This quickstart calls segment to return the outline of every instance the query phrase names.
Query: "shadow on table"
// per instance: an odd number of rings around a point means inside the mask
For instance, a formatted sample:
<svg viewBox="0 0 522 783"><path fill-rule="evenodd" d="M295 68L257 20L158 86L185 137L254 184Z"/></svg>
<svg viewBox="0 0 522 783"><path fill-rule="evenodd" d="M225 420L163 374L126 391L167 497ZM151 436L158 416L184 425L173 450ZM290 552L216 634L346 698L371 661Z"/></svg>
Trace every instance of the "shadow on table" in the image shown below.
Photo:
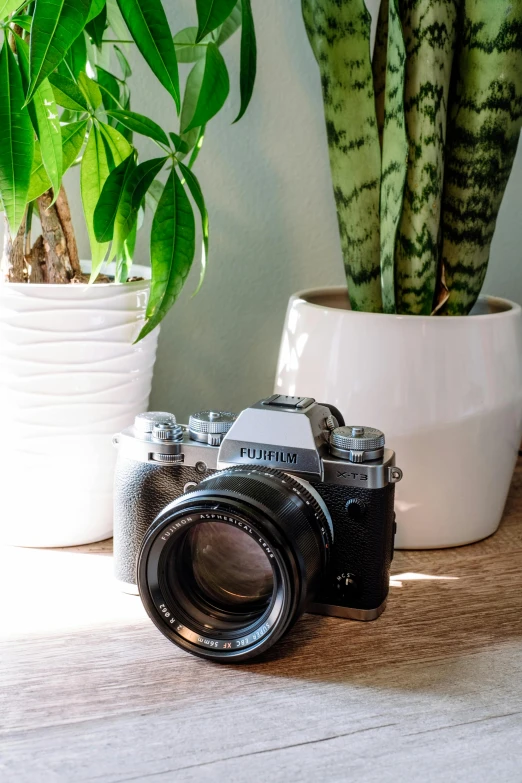
<svg viewBox="0 0 522 783"><path fill-rule="evenodd" d="M450 662L472 654L500 647L522 637L522 591L520 587L520 574L522 570L522 552L518 551L498 562L495 557L482 557L480 566L463 563L456 567L452 575L400 574L393 579L387 609L378 620L366 623L309 615L304 616L286 638L268 652L261 662L248 666L259 674L309 680L338 682L388 678L391 682L397 675L397 666L425 662Z"/></svg>

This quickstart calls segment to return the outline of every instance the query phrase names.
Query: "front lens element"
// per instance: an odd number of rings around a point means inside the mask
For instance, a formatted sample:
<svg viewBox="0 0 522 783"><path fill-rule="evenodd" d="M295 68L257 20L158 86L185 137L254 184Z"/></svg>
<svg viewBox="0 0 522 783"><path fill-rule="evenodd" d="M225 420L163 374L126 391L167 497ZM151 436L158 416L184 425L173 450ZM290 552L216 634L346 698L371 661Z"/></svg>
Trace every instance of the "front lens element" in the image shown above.
<svg viewBox="0 0 522 783"><path fill-rule="evenodd" d="M181 496L158 516L145 537L139 559L138 585L145 608L158 628L176 644L197 655L227 662L253 657L272 645L301 614L312 599L328 561L330 526L322 502L318 502L313 491L288 475L271 469L246 466L221 471L203 481L194 492Z"/></svg>
<svg viewBox="0 0 522 783"><path fill-rule="evenodd" d="M194 583L203 600L224 610L233 612L247 610L253 607L263 608L267 606L272 595L274 586L273 571L268 558L260 546L240 529L221 522L198 523L187 532L182 549L182 566L186 574L191 574Z"/></svg>

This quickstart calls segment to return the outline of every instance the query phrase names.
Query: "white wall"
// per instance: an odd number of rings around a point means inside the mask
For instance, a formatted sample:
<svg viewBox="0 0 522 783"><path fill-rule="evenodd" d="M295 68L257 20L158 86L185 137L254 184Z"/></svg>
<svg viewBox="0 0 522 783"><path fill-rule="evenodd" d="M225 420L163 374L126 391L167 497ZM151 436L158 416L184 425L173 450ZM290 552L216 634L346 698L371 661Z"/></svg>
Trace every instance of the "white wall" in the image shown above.
<svg viewBox="0 0 522 783"><path fill-rule="evenodd" d="M205 287L195 299L190 298L200 269L194 270L181 297L162 327L152 400L155 409L173 409L183 421L192 409L208 406L238 409L272 390L278 346L287 300L293 291L311 286L343 283L343 273L329 171L318 71L304 32L298 0L253 0L259 50L258 77L252 104L240 124L229 125L238 110L238 35L222 49L230 66L232 90L223 113L211 123L196 171L203 185L211 217L211 253ZM522 224L520 209L522 198L522 155L520 149L498 224L485 291L522 302ZM133 88L133 108L154 117L169 129L177 129L171 99L154 81L136 55ZM195 0L164 2L174 30L195 21ZM88 243L80 218L76 221L82 255L88 256ZM78 190L72 175L70 190L75 215L80 215ZM146 237L142 231L137 261L148 260ZM154 156L154 146L143 148Z"/></svg>

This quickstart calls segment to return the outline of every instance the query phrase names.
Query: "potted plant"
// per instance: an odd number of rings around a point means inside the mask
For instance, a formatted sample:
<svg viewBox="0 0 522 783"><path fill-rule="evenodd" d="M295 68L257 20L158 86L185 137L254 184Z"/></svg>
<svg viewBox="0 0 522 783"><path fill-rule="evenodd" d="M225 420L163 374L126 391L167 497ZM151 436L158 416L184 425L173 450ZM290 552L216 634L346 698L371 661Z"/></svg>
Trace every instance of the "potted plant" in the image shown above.
<svg viewBox="0 0 522 783"><path fill-rule="evenodd" d="M441 547L469 543L493 533L500 521L522 433L522 347L520 307L508 301L479 296L485 276L496 219L517 148L522 116L522 2L510 0L381 0L374 51L370 54L370 17L363 0L301 0L306 29L320 71L332 178L348 289L323 289L297 293L290 302L282 341L275 389L311 395L337 405L355 422L380 427L397 453L405 477L397 491L398 547L411 548Z"/></svg>
<svg viewBox="0 0 522 783"><path fill-rule="evenodd" d="M147 408L159 325L183 287L195 255L195 210L200 215L202 242L201 286L208 253L208 212L193 166L202 146L206 125L219 112L229 94L230 82L221 46L241 27L240 107L236 120L244 114L252 95L256 66L256 46L250 0L196 0L195 25L172 34L160 0L41 0L0 0L0 22L3 32L0 56L0 199L6 220L0 284L0 514L3 542L36 546L63 546L96 541L112 535L112 434L130 423L135 414ZM130 68L127 55L131 46L141 53L145 77L152 75L168 101L164 126L131 109ZM71 166L77 166L91 250L89 265L80 263L71 214L61 178ZM147 208L153 212L150 246L150 267L132 267L137 232ZM136 140L140 135L152 139L158 146L157 158L141 160ZM178 64L186 64L189 73L181 90Z"/></svg>

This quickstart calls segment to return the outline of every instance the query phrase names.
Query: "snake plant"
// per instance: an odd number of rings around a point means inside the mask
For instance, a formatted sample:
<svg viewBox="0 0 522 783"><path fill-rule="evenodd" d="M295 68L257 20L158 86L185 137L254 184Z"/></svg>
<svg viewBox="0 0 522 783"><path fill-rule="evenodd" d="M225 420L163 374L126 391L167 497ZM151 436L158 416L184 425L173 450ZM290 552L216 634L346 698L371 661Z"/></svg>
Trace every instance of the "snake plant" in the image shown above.
<svg viewBox="0 0 522 783"><path fill-rule="evenodd" d="M370 51L370 19L364 0L301 0L305 27L320 70L332 177L350 300L353 309L415 315L469 314L482 288L497 216L515 156L522 123L522 0L381 0L373 57Z"/></svg>
<svg viewBox="0 0 522 783"><path fill-rule="evenodd" d="M90 241L92 264L91 281L112 279L123 284L129 277L137 231L147 207L153 211L150 250L152 275L146 322L139 339L156 327L174 303L186 279L196 253L194 206L201 219L202 249L201 285L208 253L208 211L193 167L202 145L207 124L223 108L231 86L221 47L236 30L241 29L239 108L236 121L244 115L252 94L256 70L256 41L250 0L195 0L194 25L172 33L161 0L0 0L0 124L0 205L6 217L2 263L2 279L8 283L72 283L84 281L69 206L61 180L71 166L78 165L84 217ZM127 55L132 46L137 50L166 98L162 124L131 109L131 70ZM158 157L140 160L135 136L149 137L158 146ZM31 237L32 217L38 216L42 233L33 244ZM178 73L180 63L189 70L183 91ZM109 262L114 262L109 278L100 274Z"/></svg>

